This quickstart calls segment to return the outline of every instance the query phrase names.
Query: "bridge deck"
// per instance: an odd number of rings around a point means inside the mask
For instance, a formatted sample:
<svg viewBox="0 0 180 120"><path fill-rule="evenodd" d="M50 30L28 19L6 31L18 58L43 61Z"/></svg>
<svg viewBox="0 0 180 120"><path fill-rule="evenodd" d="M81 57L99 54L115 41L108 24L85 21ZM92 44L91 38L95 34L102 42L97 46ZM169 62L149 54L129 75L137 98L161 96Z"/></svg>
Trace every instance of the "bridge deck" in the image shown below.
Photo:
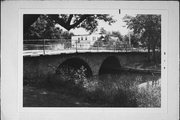
<svg viewBox="0 0 180 120"><path fill-rule="evenodd" d="M142 50L144 49L140 50L75 50L69 49L71 50L44 50L46 51L40 50L29 50L23 51L23 56L33 56L46 55L50 55L65 54L80 53L88 53L86 52L95 53L105 53L109 52L110 54L110 52L114 53L118 53L121 52L119 53L130 52L147 52L147 50Z"/></svg>

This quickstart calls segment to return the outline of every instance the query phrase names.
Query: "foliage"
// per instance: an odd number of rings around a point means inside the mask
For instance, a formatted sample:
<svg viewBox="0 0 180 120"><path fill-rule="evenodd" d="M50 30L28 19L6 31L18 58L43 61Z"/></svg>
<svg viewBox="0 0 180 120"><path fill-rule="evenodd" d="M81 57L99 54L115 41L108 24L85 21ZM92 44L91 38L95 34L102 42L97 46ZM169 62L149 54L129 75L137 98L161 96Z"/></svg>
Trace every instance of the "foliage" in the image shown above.
<svg viewBox="0 0 180 120"><path fill-rule="evenodd" d="M146 88L139 88L138 94L136 94L137 100L137 104L138 102L139 107L160 107L161 105L161 86L157 85L158 86L154 86L148 85L150 86L146 86Z"/></svg>
<svg viewBox="0 0 180 120"><path fill-rule="evenodd" d="M126 81L122 79L126 76L119 78L115 75L105 75L98 79L98 81L94 80L96 83L94 87L94 89L88 89L87 100L87 101L91 102L95 102L101 104L106 104L108 106L112 106L116 107L121 106L136 106L135 102L132 102L134 98L130 95L133 94L133 91L130 91L131 84L130 84L129 80ZM111 80L109 79L112 78Z"/></svg>
<svg viewBox="0 0 180 120"><path fill-rule="evenodd" d="M100 29L100 34L107 34L107 32L102 26Z"/></svg>
<svg viewBox="0 0 180 120"><path fill-rule="evenodd" d="M132 34L130 35L131 39L131 45L136 48L141 47L145 47L140 40L139 36L135 34Z"/></svg>
<svg viewBox="0 0 180 120"><path fill-rule="evenodd" d="M142 80L148 78L141 78L143 77L138 75L129 76L125 74L126 75L120 75L120 76L115 74L113 75L109 74L100 76L95 76L87 79L86 74L85 75L86 70L83 66L78 69L69 68L64 66L63 68L58 70L56 75L52 75L47 78L41 78L41 82L37 82L39 86L44 86L44 88L51 87L51 89L56 89L58 88L64 91L61 93L64 93L78 97L80 97L85 102L91 104L95 104L96 106L127 107L160 107L161 105L161 86L159 85L155 86L151 86L151 85L143 87L139 87L139 84L147 80ZM34 84L39 78L35 79L32 84ZM152 78L148 77L149 80L154 79ZM68 102L67 105L69 105Z"/></svg>
<svg viewBox="0 0 180 120"><path fill-rule="evenodd" d="M101 30L101 32L99 32L105 36L101 36L93 45L95 47L103 47L107 49L118 49L122 47L122 43L124 42L123 39L123 37L119 31L113 31L112 33L110 32L105 31L102 27ZM117 39L113 39L113 37L115 38L119 38L116 40Z"/></svg>
<svg viewBox="0 0 180 120"><path fill-rule="evenodd" d="M57 23L59 24L67 30L71 30L72 29L81 27L87 30L88 31L92 32L91 33L97 30L98 22L97 20L102 20L109 23L110 24L114 23L116 21L111 18L113 17L107 14L62 14L60 15L47 15L49 16Z"/></svg>
<svg viewBox="0 0 180 120"><path fill-rule="evenodd" d="M98 40L97 39L93 45L95 47L103 47L107 45L109 41L109 34L104 35L106 36L101 36Z"/></svg>
<svg viewBox="0 0 180 120"><path fill-rule="evenodd" d="M127 75L120 75L122 76L114 75L104 75L99 77L95 77L88 79L84 74L86 70L82 65L82 67L74 72L73 72L73 76L72 78L71 74L64 75L66 74L61 75L63 76L65 80L69 80L64 76L68 76L70 78L71 82L74 81L72 86L75 86L81 90L77 92L80 94L79 92L83 92L84 100L90 103L95 103L101 105L118 107L160 107L161 103L161 93L160 86L153 86L142 88L138 88L138 84L142 82L142 76L137 76L127 77ZM70 69L73 71L74 71L75 70Z"/></svg>
<svg viewBox="0 0 180 120"><path fill-rule="evenodd" d="M30 26L29 33L25 33L25 39L45 39L52 38L54 37L54 33L59 32L61 32L56 30L58 29L55 29L55 23L48 18L48 16L44 15L40 15L36 21Z"/></svg>
<svg viewBox="0 0 180 120"><path fill-rule="evenodd" d="M123 37L119 31L112 31L112 36L120 38L119 39L119 41L123 41Z"/></svg>
<svg viewBox="0 0 180 120"><path fill-rule="evenodd" d="M63 27L67 30L69 31L69 30L77 28L83 28L91 33L97 30L98 22L98 20L102 20L106 22L108 22L108 24L111 24L115 22L115 20L110 15L106 14L47 14L49 15L24 15L24 34L27 34L29 31L29 26L33 24L35 19L39 19L38 17L40 16L41 19L42 16L46 18L44 19L46 20L42 21L41 20L42 24L47 24L46 23L50 24L51 29L49 35L51 34L51 31L54 31L54 27L52 27L56 24L58 24ZM41 29L44 33L44 29L42 28ZM44 25L45 28L46 25Z"/></svg>
<svg viewBox="0 0 180 120"><path fill-rule="evenodd" d="M24 39L52 39L59 39L64 40L66 39L66 42L70 42L71 37L73 34L74 33L70 33L67 31L63 31L58 27L56 27L56 23L46 15L40 15L36 21L30 26L29 32L26 33L24 37ZM65 42L65 41L61 41L64 42Z"/></svg>
<svg viewBox="0 0 180 120"><path fill-rule="evenodd" d="M133 29L134 34L137 34L141 36L141 42L148 48L149 56L150 54L150 49L152 49L153 53L153 59L156 63L155 54L155 49L160 49L161 45L160 46L161 36L161 15L145 15L139 14L134 17L130 16L125 16L124 19L125 23L126 21L127 26L129 29Z"/></svg>
<svg viewBox="0 0 180 120"><path fill-rule="evenodd" d="M87 82L86 70L88 70L83 66L82 65L79 69L75 69L75 68L64 65L65 66L63 66L56 71L57 74L61 76L61 80L67 82L71 83L77 86L81 87L85 86L85 85Z"/></svg>
<svg viewBox="0 0 180 120"><path fill-rule="evenodd" d="M124 76L119 77L114 75L113 76L109 75L111 76L105 76L102 80L102 77L98 82L96 81L95 80L96 84L94 87L95 88L90 91L89 89L89 91L87 100L90 101L96 102L100 104L106 104L111 106L134 107L160 107L161 105L161 89L160 85L155 86L151 86L151 84L149 87L139 88L138 85L141 81L140 79L139 81L139 76L135 77L136 81L132 81L133 78L128 79L126 78L128 77Z"/></svg>
<svg viewBox="0 0 180 120"><path fill-rule="evenodd" d="M69 40L70 43L71 38L74 34L70 32L66 31L63 32L59 35L64 39Z"/></svg>

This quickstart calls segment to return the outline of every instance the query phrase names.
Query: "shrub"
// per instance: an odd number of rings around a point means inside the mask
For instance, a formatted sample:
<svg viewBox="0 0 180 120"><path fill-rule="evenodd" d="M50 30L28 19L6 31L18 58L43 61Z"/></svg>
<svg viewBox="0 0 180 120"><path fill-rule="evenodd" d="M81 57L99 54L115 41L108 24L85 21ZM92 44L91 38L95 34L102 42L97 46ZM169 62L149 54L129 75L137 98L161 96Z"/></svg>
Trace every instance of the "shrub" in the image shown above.
<svg viewBox="0 0 180 120"><path fill-rule="evenodd" d="M59 70L58 68L57 74L53 75L49 75L49 77L47 78L37 78L38 81L34 80L30 81L32 85L35 81L38 85L55 88L62 88L66 93L81 97L82 98L87 102L95 104L97 104L100 106L126 107L160 107L161 105L161 89L160 85L156 86L148 86L144 88L139 88L138 86L142 81L142 76L133 75L129 76L128 74L122 75L103 75L99 77L95 76L91 78L87 78L85 73L86 71L85 67L83 66L78 69L71 68L66 66L60 68Z"/></svg>
<svg viewBox="0 0 180 120"><path fill-rule="evenodd" d="M122 76L120 79L118 75L107 75L100 78L96 78L96 79L91 81L91 88L92 86L91 90L90 90L86 88L87 92L88 92L86 96L87 96L86 100L89 102L94 102L99 104L103 104L106 106L112 106L116 107L121 106L136 106L135 97L132 96L134 93L135 92L130 89L133 84L129 83L131 81L127 80L121 79L125 77L126 76ZM94 81L94 84L92 84L93 83ZM97 79L99 80L96 80Z"/></svg>
<svg viewBox="0 0 180 120"><path fill-rule="evenodd" d="M133 81L132 78L127 79L127 77L125 76L121 76L121 77L113 75L114 76L105 77L103 78L107 78L107 79L96 81L95 79L95 82L94 89L91 91L88 90L87 98L86 100L90 102L94 102L99 104L103 104L107 106L114 106L119 107L117 106L124 107L160 107L161 103L161 89L160 85L156 86L151 86L144 88L138 88L139 81Z"/></svg>
<svg viewBox="0 0 180 120"><path fill-rule="evenodd" d="M141 107L160 107L161 105L161 86L159 85L154 86L150 85L148 87L148 84L146 88L142 87L144 88L139 88L138 93L136 94L138 106Z"/></svg>

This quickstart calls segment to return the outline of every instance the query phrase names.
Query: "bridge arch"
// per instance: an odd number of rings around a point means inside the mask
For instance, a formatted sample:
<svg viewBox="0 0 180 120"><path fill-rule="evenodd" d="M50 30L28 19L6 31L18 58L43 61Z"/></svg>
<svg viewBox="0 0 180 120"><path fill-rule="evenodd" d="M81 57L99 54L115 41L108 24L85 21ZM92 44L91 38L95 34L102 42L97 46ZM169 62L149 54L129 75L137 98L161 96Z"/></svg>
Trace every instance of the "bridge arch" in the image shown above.
<svg viewBox="0 0 180 120"><path fill-rule="evenodd" d="M81 68L83 66L86 70L85 71L85 75L88 77L92 76L92 71L90 67L86 61L78 57L71 57L73 58L69 58L62 62L58 67L56 71L56 73L61 72L58 70L63 69L72 69L77 70Z"/></svg>
<svg viewBox="0 0 180 120"><path fill-rule="evenodd" d="M117 73L120 68L121 67L120 62L118 58L114 56L109 56L106 58L105 59L102 63L99 70L99 75L111 73Z"/></svg>

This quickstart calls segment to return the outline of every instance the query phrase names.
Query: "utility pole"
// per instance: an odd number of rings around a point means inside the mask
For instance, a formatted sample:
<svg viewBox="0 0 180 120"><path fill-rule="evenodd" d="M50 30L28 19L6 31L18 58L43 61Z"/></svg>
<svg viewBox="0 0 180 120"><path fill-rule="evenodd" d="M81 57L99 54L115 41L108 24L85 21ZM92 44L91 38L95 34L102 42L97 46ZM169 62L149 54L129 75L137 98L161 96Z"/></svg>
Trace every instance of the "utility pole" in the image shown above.
<svg viewBox="0 0 180 120"><path fill-rule="evenodd" d="M100 44L98 40L97 52L98 52L99 48L99 44Z"/></svg>
<svg viewBox="0 0 180 120"><path fill-rule="evenodd" d="M76 54L77 52L77 39L76 41Z"/></svg>
<svg viewBox="0 0 180 120"><path fill-rule="evenodd" d="M129 44L131 47L131 33L129 31Z"/></svg>
<svg viewBox="0 0 180 120"><path fill-rule="evenodd" d="M45 56L45 39L43 39L43 53Z"/></svg>

